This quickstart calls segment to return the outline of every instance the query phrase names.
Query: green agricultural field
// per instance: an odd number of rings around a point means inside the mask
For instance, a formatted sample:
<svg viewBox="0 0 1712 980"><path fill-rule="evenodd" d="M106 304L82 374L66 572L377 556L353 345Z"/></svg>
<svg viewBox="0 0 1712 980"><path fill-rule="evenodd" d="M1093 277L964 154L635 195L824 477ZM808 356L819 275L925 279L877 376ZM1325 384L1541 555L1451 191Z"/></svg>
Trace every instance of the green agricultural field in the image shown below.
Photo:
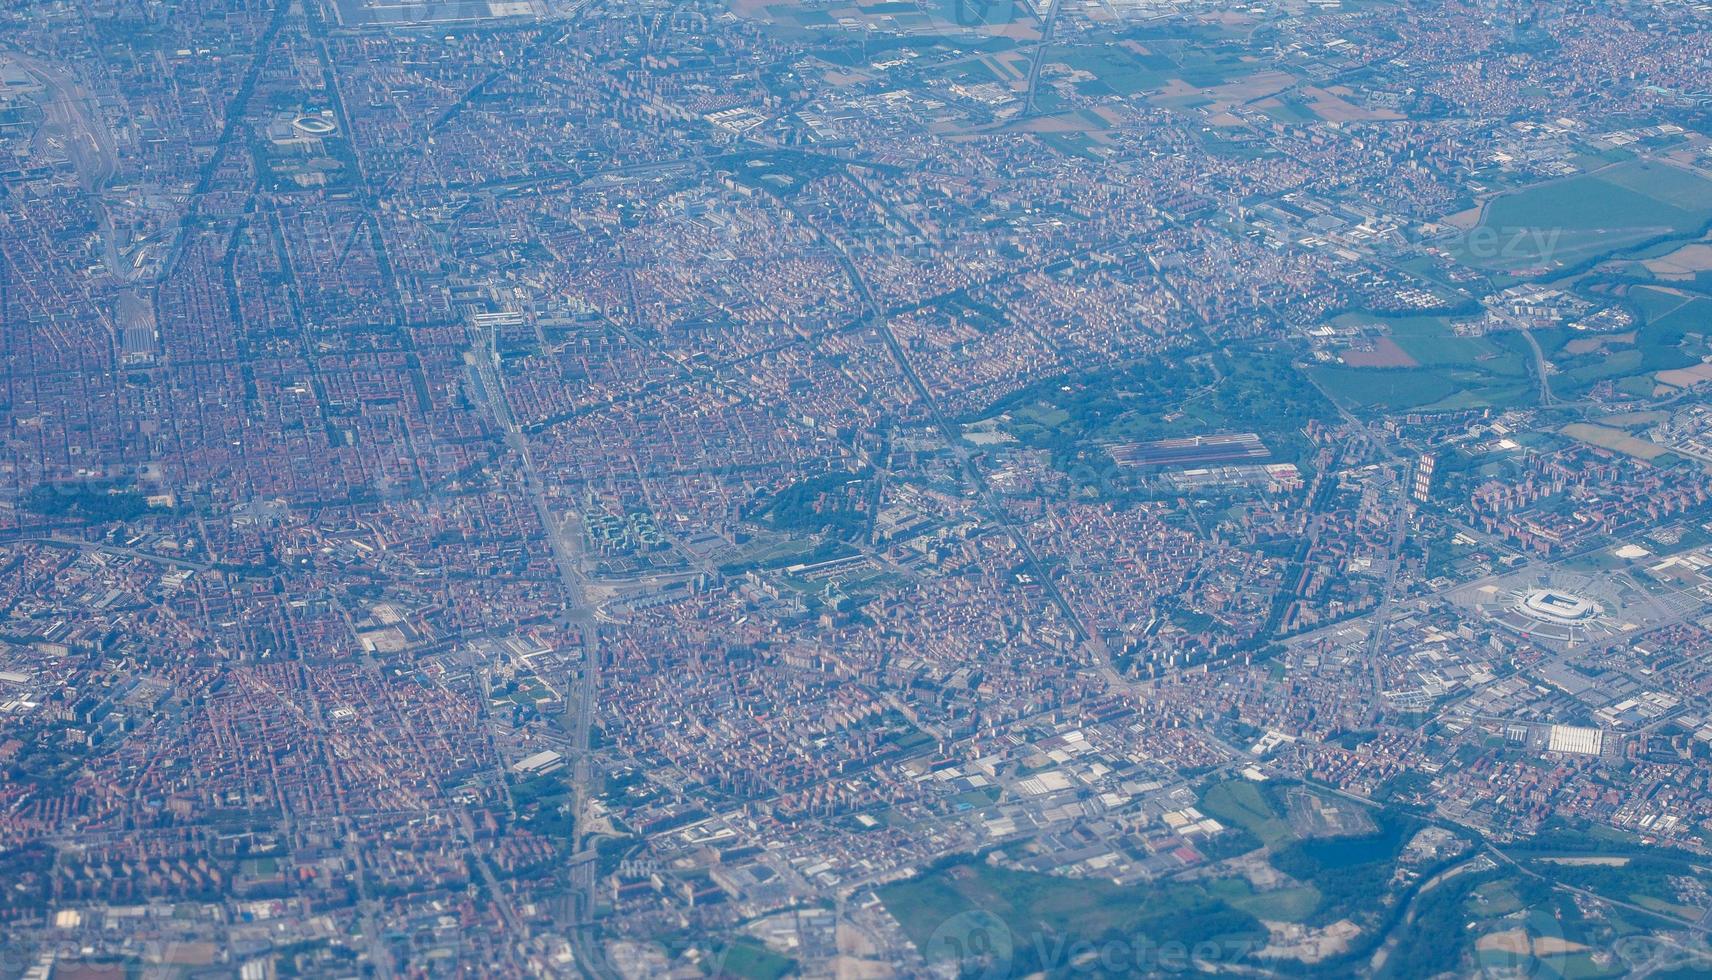
<svg viewBox="0 0 1712 980"><path fill-rule="evenodd" d="M1076 943L1122 942L1129 955L1144 955L1147 948L1167 941L1185 944L1225 941L1238 951L1265 937L1265 930L1253 915L1238 909L1198 885L1160 882L1125 887L1100 879L1072 879L1000 868L970 860L936 867L915 878L883 886L878 893L888 912L900 923L918 949L943 961L956 955L957 944L945 942L942 927L955 929L960 915L980 913L998 918L1007 934L987 948L1009 949L1009 975L1062 971L1071 966L1057 958Z"/></svg>
<svg viewBox="0 0 1712 980"><path fill-rule="evenodd" d="M796 962L747 939L737 941L725 949L718 963L720 975L751 980L777 980L794 972L796 968Z"/></svg>
<svg viewBox="0 0 1712 980"><path fill-rule="evenodd" d="M1535 396L1535 385L1530 376L1531 355L1520 335L1458 336L1450 319L1438 316L1398 316L1388 317L1351 313L1340 316L1333 322L1343 326L1384 324L1395 344L1418 363L1416 367L1363 367L1325 365L1308 368L1309 373L1335 398L1357 411L1453 410L1528 404Z"/></svg>
<svg viewBox="0 0 1712 980"><path fill-rule="evenodd" d="M1204 812L1229 825L1240 826L1252 833L1268 847L1277 847L1296 838L1289 824L1270 804L1258 784L1245 780L1232 780L1214 785L1200 799L1199 808Z"/></svg>
<svg viewBox="0 0 1712 980"><path fill-rule="evenodd" d="M1589 362L1562 371L1559 376L1575 387L1582 387L1601 379L1621 377L1638 373L1642 368L1643 357L1639 350L1630 349L1604 352L1595 357L1589 358Z"/></svg>
<svg viewBox="0 0 1712 980"><path fill-rule="evenodd" d="M1649 318L1646 331L1639 340L1644 344L1650 340L1654 344L1674 346L1686 335L1692 333L1704 335L1712 334L1712 299L1701 297L1682 297L1669 294L1660 294L1676 302L1659 305L1660 312ZM1656 292L1651 290L1637 290L1637 292Z"/></svg>
<svg viewBox="0 0 1712 980"><path fill-rule="evenodd" d="M1614 381L1621 388L1643 395L1651 393L1656 372L1698 364L1705 343L1690 338L1712 332L1712 299L1687 296L1646 287L1633 289L1627 297L1638 318L1632 343L1607 343L1603 349L1570 356L1560 349L1547 348L1556 370L1553 380L1553 391L1561 397L1577 397L1602 381Z"/></svg>
<svg viewBox="0 0 1712 980"><path fill-rule="evenodd" d="M1014 0L931 0L925 5L933 17L942 22L948 22L964 28L977 29L999 28L1017 22L1037 23L1037 18L1027 6Z"/></svg>
<svg viewBox="0 0 1712 980"><path fill-rule="evenodd" d="M1679 309L1688 301L1687 297L1660 288L1648 287L1640 287L1632 290L1627 297L1631 305L1649 322L1657 321Z"/></svg>
<svg viewBox="0 0 1712 980"><path fill-rule="evenodd" d="M1531 402L1535 396L1532 383L1522 379L1497 379L1485 371L1462 368L1357 368L1323 365L1307 368L1308 372L1335 398L1357 411L1384 412L1419 410L1439 411L1489 407L1503 408Z"/></svg>
<svg viewBox="0 0 1712 980"><path fill-rule="evenodd" d="M1090 93L1111 92L1127 96L1163 87L1168 77L1169 68L1146 64L1141 56L1116 45L1056 47L1047 52L1046 63L1063 63L1074 69L1096 75L1097 82L1084 83L1084 89Z"/></svg>
<svg viewBox="0 0 1712 980"><path fill-rule="evenodd" d="M1516 883L1504 880L1494 880L1472 890L1467 899L1468 909L1477 916L1494 919L1509 915L1525 908L1526 904L1517 893Z"/></svg>
<svg viewBox="0 0 1712 980"><path fill-rule="evenodd" d="M1234 55L1211 55L1198 53L1180 59L1180 77L1189 85L1199 88L1211 88L1226 85L1271 66L1269 62L1244 60Z"/></svg>
<svg viewBox="0 0 1712 980"><path fill-rule="evenodd" d="M1259 892L1245 878L1225 878L1211 881L1206 886L1209 894L1264 921L1285 922L1303 922L1310 916L1320 901L1319 891L1309 886L1295 886Z"/></svg>
<svg viewBox="0 0 1712 980"><path fill-rule="evenodd" d="M1694 208L1653 196L1615 179L1624 166L1647 166L1652 170L1660 169L1655 165L1633 164L1620 166L1597 175L1586 174L1532 187L1495 199L1488 208L1484 223L1495 228L1560 228L1570 231L1595 231L1642 228L1666 228L1685 230L1692 225L1685 220L1685 210Z"/></svg>
<svg viewBox="0 0 1712 980"><path fill-rule="evenodd" d="M1264 108L1265 113L1270 117L1285 123L1293 124L1318 123L1320 119L1299 96L1289 95L1278 100L1278 104Z"/></svg>
<svg viewBox="0 0 1712 980"><path fill-rule="evenodd" d="M1520 378L1528 376L1528 366L1523 354L1504 342L1504 338L1458 336L1444 317L1409 317L1391 319L1392 340L1423 366L1475 368L1496 375Z"/></svg>
<svg viewBox="0 0 1712 980"><path fill-rule="evenodd" d="M1688 235L1712 220L1712 181L1668 165L1635 160L1590 173L1541 183L1496 197L1487 204L1480 226L1461 238L1453 250L1468 265L1496 271L1568 267L1663 237Z"/></svg>
<svg viewBox="0 0 1712 980"><path fill-rule="evenodd" d="M1235 907L1265 921L1304 922L1311 916L1321 901L1321 892L1310 886L1298 886L1257 893L1250 896L1234 898L1229 901Z"/></svg>
<svg viewBox="0 0 1712 980"><path fill-rule="evenodd" d="M1643 194L1648 197L1686 211L1697 212L1712 212L1712 202L1706 197L1712 185L1707 180L1689 171L1668 165L1634 161L1601 172L1598 177L1611 183Z"/></svg>
<svg viewBox="0 0 1712 980"><path fill-rule="evenodd" d="M1056 46L1049 51L1047 63L1062 63L1097 76L1098 82L1083 85L1087 95L1108 91L1128 95L1157 90L1176 78L1197 89L1220 87L1271 67L1266 60L1245 58L1246 49L1222 36L1216 29L1202 27L1180 36L1156 36L1149 32L1136 33L1134 41L1147 49L1148 54L1116 43Z"/></svg>

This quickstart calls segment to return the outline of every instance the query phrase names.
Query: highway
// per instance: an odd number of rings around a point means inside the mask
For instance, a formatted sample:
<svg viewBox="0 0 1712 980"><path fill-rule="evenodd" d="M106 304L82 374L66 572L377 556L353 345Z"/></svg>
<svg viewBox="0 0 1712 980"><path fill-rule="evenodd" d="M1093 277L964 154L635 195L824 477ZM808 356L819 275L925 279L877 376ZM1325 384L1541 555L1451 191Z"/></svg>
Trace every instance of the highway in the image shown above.
<svg viewBox="0 0 1712 980"><path fill-rule="evenodd" d="M1551 389L1547 361L1542 349L1529 329L1523 328L1520 332L1532 352L1539 387L1540 405L1546 408L1554 407L1559 403Z"/></svg>
<svg viewBox="0 0 1712 980"><path fill-rule="evenodd" d="M1061 0L1050 0L1041 31L1041 37L1036 46L1035 55L1031 62L1023 108L1019 118L1027 118L1033 114L1035 105L1039 75L1043 64L1047 56L1055 28L1057 19L1062 6Z"/></svg>

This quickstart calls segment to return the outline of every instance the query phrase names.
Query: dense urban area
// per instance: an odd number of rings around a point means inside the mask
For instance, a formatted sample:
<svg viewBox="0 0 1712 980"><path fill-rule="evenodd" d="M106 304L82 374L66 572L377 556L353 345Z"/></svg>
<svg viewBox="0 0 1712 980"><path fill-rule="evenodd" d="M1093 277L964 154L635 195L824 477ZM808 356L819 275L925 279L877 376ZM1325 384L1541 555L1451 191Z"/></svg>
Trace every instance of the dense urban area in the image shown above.
<svg viewBox="0 0 1712 980"><path fill-rule="evenodd" d="M1661 0L12 0L0 4L0 978L520 976L818 978L1077 976L1692 978L1712 972L1712 3Z"/></svg>

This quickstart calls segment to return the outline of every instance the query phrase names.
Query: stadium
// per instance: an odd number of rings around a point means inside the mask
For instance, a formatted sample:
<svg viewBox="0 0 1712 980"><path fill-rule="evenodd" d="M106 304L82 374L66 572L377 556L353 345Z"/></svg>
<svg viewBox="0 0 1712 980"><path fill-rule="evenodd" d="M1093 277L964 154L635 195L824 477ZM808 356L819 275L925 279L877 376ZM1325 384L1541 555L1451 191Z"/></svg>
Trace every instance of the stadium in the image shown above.
<svg viewBox="0 0 1712 980"><path fill-rule="evenodd" d="M1523 615L1543 622L1564 625L1582 624L1600 616L1603 611L1602 607L1592 599L1570 593L1547 589L1534 589L1521 596L1514 608Z"/></svg>
<svg viewBox="0 0 1712 980"><path fill-rule="evenodd" d="M1455 601L1480 611L1489 622L1535 642L1562 649L1613 637L1646 624L1650 612L1623 599L1623 590L1605 576L1558 569L1542 574L1538 569L1524 569L1502 579L1458 591Z"/></svg>

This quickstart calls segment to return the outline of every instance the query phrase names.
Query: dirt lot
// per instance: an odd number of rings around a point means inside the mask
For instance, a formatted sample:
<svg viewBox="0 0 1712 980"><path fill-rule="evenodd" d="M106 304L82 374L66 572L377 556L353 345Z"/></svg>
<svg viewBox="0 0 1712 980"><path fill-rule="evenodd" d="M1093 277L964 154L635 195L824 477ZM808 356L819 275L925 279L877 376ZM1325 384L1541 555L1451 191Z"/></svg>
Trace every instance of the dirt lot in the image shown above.
<svg viewBox="0 0 1712 980"><path fill-rule="evenodd" d="M1632 346L1637 338L1634 330L1625 333L1600 336L1575 338L1565 344L1564 349L1567 354L1577 355L1599 350L1608 345Z"/></svg>
<svg viewBox="0 0 1712 980"><path fill-rule="evenodd" d="M1345 364L1354 367L1380 368L1385 367L1416 367L1419 363L1391 339L1387 337L1379 339L1368 349L1348 349L1342 352L1340 356Z"/></svg>
<svg viewBox="0 0 1712 980"><path fill-rule="evenodd" d="M1651 460L1665 454L1668 450L1650 441L1629 435L1621 430L1588 423L1572 423L1559 430L1562 434L1586 443L1626 454L1641 460Z"/></svg>
<svg viewBox="0 0 1712 980"><path fill-rule="evenodd" d="M1497 951L1515 955L1549 956L1586 950L1587 946L1557 937L1545 937L1531 938L1525 929L1517 928L1484 935L1477 942L1477 948L1483 951Z"/></svg>
<svg viewBox="0 0 1712 980"><path fill-rule="evenodd" d="M1712 271L1712 243L1692 243L1666 255L1642 262L1646 268L1659 278L1665 280L1692 280L1697 273Z"/></svg>
<svg viewBox="0 0 1712 980"><path fill-rule="evenodd" d="M1712 365L1704 364L1686 368L1660 371L1654 376L1659 382L1678 388L1689 388L1712 379Z"/></svg>
<svg viewBox="0 0 1712 980"><path fill-rule="evenodd" d="M1303 91L1312 98L1308 107L1317 115L1329 122L1339 122L1385 120L1385 121L1403 119L1402 115L1390 109L1372 109L1354 104L1345 100L1341 95L1349 94L1348 90L1326 89L1308 87Z"/></svg>

